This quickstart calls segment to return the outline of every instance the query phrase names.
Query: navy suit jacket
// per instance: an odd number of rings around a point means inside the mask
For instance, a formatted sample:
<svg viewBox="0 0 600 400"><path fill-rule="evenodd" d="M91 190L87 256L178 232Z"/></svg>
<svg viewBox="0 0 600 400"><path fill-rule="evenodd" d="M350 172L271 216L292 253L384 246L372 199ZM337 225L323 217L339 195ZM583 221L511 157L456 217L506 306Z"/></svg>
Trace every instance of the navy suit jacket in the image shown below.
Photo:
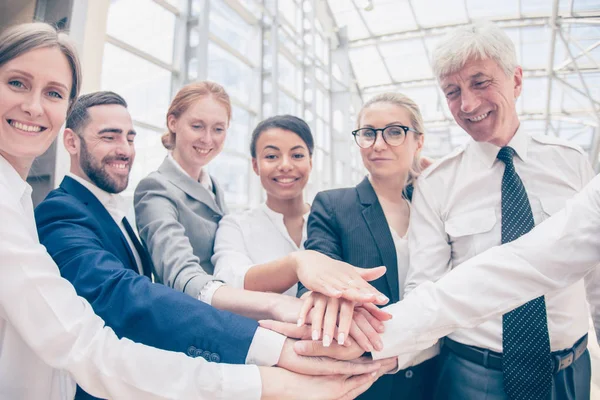
<svg viewBox="0 0 600 400"><path fill-rule="evenodd" d="M370 283L378 290L387 296L390 300L390 304L399 301L399 293L398 268L396 251L390 229L376 194L369 180L366 178L355 187L330 190L318 193L312 205L307 225L307 239L304 246L308 249L317 251L337 260L340 260L361 268L372 268L383 265L387 267L386 275ZM299 295L303 294L306 290L301 284Z"/></svg>
<svg viewBox="0 0 600 400"><path fill-rule="evenodd" d="M181 352L193 357L201 356L210 361L244 365L251 342L257 328L257 322L228 312L218 310L198 300L160 284L155 284L146 276L140 275L131 250L121 230L106 209L94 195L82 185L70 177L65 177L59 188L52 191L34 211L40 240L59 267L61 275L72 283L78 294L89 302L94 310L119 337L126 337L134 341L166 350Z"/></svg>

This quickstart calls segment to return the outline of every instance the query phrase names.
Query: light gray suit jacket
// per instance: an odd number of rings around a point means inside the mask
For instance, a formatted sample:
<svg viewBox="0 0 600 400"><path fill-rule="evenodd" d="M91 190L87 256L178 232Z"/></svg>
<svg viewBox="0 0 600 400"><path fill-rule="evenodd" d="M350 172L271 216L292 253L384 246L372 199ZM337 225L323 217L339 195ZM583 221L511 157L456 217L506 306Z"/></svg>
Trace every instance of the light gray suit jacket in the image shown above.
<svg viewBox="0 0 600 400"><path fill-rule="evenodd" d="M207 189L184 172L167 157L158 169L140 182L135 191L134 200L137 225L141 239L145 244L152 258L155 274L159 282L197 298L200 291L207 282L214 280L212 276L214 268L211 261L215 236L219 221L226 212L222 189L211 176L215 194L215 199Z"/></svg>

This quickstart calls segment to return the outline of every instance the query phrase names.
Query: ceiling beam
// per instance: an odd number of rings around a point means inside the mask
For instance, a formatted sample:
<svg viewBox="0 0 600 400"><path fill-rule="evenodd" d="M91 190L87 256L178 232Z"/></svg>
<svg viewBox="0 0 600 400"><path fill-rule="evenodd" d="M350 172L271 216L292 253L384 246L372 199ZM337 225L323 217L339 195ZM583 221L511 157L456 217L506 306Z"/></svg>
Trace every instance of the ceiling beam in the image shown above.
<svg viewBox="0 0 600 400"><path fill-rule="evenodd" d="M376 43L384 43L431 36L444 34L460 26L466 25L463 23L416 29L403 32L379 35L372 35L368 38L351 40L349 43L351 47L360 47L372 45ZM549 16L541 16L522 19L501 19L493 20L498 26L507 28L516 27L543 26L548 23Z"/></svg>
<svg viewBox="0 0 600 400"><path fill-rule="evenodd" d="M373 91L380 91L388 88L392 90L400 88L414 88L434 86L439 87L436 78L432 78L428 78L405 81L392 81L389 83L366 86L360 86L361 90L366 92ZM547 73L546 69L531 69L522 71L524 78L543 78L547 76ZM580 67L579 72L584 75L599 73L599 70L591 67L585 68ZM561 76L577 75L579 74L574 70L564 70L555 72ZM553 79L559 79L559 75L555 75Z"/></svg>
<svg viewBox="0 0 600 400"><path fill-rule="evenodd" d="M572 63L582 57L587 56L589 57L589 54L596 48L600 46L600 41L598 41L585 49L579 54L572 59L567 59L560 64L556 67L555 66L555 71L559 71L566 68L567 67Z"/></svg>
<svg viewBox="0 0 600 400"><path fill-rule="evenodd" d="M562 77L555 76L556 77L554 79L558 80L560 83L574 91L585 97L587 97L586 93L580 89L571 84L567 81L561 78ZM591 100L595 105L600 107L600 102L592 98Z"/></svg>
<svg viewBox="0 0 600 400"><path fill-rule="evenodd" d="M368 27L365 22L365 25L370 34L368 38L351 40L349 44L351 48L361 47L416 38L442 35L460 26L464 26L466 23L451 24L432 27L422 28L401 32L378 35L371 34ZM513 28L537 26L544 26L548 25L551 18L549 15L539 15L521 18L516 18L492 19L495 24L502 28ZM600 24L600 18L596 15L584 15L586 16L567 17L557 16L557 20L561 25L572 24ZM362 14L357 10L361 18Z"/></svg>

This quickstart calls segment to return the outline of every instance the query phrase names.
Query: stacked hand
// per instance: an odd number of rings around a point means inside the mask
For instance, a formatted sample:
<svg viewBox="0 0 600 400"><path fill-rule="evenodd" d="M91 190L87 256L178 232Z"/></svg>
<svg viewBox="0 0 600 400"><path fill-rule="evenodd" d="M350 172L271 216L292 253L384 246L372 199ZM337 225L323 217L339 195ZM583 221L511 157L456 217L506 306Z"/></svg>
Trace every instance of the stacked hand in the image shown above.
<svg viewBox="0 0 600 400"><path fill-rule="evenodd" d="M335 342L326 347L319 341L305 340L295 341L287 338L281 357L277 365L289 371L280 371L280 383L285 386L285 399L352 399L367 390L376 379L397 367L397 358L387 359L374 362L368 357L363 356L363 349L355 342L351 344L340 345ZM274 321L261 321L262 326L271 328L301 339L310 338L311 332L310 325L299 327L293 324ZM272 391L278 396L282 396L283 387Z"/></svg>
<svg viewBox="0 0 600 400"><path fill-rule="evenodd" d="M308 289L335 298L342 298L361 303L372 303L384 305L390 300L367 282L376 279L385 274L386 268L380 267L369 269L356 268L344 262L333 259L315 251L309 250L291 253L295 260L296 273L299 281Z"/></svg>
<svg viewBox="0 0 600 400"><path fill-rule="evenodd" d="M311 336L312 340L318 340L322 337L324 347L331 345L332 339L336 337L339 344L344 344L349 335L366 351L380 350L384 347L378 334L384 332L384 326L382 322L390 319L391 315L371 303L358 303L345 299L331 298L319 293L311 292L304 296L304 303L300 312L297 324L301 326L306 322L310 312L310 321L312 325L312 331ZM334 335L337 327L337 336Z"/></svg>
<svg viewBox="0 0 600 400"><path fill-rule="evenodd" d="M295 252L296 273L300 281L311 291L301 300L290 298L279 298L273 308L273 317L279 320L260 321L261 326L278 332L288 337L277 366L286 369L269 369L267 373L277 373L286 390L285 398L320 399L352 399L368 389L379 376L396 368L397 359L389 359L376 362L363 355L365 351L382 350L382 344L379 335L384 329L382 322L392 317L375 306L385 304L390 300L366 281L377 279L385 273L385 267L369 269L360 269L313 251ZM268 398L269 388L263 388L263 398ZM270 392L281 396L281 391Z"/></svg>

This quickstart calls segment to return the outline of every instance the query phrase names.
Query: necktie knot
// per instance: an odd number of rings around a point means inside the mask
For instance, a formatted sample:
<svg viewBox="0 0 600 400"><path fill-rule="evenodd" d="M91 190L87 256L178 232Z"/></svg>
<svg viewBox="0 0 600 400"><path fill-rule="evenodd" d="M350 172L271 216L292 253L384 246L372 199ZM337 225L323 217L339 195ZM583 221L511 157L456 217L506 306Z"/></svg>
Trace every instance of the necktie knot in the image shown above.
<svg viewBox="0 0 600 400"><path fill-rule="evenodd" d="M511 165L513 160L513 158L516 153L514 149L510 147L506 146L501 148L497 156L497 158L505 163L505 165Z"/></svg>

